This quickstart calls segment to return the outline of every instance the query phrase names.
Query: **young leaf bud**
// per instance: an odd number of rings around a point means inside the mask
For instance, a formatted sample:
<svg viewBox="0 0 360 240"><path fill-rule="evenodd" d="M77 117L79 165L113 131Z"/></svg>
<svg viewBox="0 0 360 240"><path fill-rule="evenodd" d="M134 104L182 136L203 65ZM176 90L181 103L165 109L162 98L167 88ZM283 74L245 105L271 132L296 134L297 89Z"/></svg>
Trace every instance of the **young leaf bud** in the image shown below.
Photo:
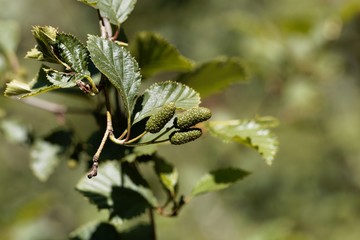
<svg viewBox="0 0 360 240"><path fill-rule="evenodd" d="M176 131L172 132L169 137L170 143L174 145L179 145L187 143L195 140L201 136L202 134L202 130L198 128L190 128L192 129L188 129Z"/></svg>
<svg viewBox="0 0 360 240"><path fill-rule="evenodd" d="M152 115L148 120L145 127L145 131L152 133L156 133L160 131L174 115L175 113L176 107L174 103L170 101L170 103L163 105L159 110L159 111Z"/></svg>
<svg viewBox="0 0 360 240"><path fill-rule="evenodd" d="M194 107L180 114L175 118L174 123L175 127L179 129L186 129L196 124L207 120L211 117L211 113L210 109L202 107Z"/></svg>

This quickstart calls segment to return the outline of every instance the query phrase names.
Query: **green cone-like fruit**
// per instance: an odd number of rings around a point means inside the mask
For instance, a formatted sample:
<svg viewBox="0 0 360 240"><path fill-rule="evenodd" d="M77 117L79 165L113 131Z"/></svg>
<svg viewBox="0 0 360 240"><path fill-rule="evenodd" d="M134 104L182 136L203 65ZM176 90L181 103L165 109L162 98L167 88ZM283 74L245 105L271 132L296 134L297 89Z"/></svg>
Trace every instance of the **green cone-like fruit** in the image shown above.
<svg viewBox="0 0 360 240"><path fill-rule="evenodd" d="M211 117L211 113L210 109L202 107L194 107L180 114L175 118L174 123L175 127L179 129L186 129L196 124L207 120Z"/></svg>
<svg viewBox="0 0 360 240"><path fill-rule="evenodd" d="M172 102L169 103L164 105L160 108L158 112L157 112L149 118L147 122L145 127L145 131L152 133L156 133L160 131L173 116L174 116L176 108L175 104Z"/></svg>
<svg viewBox="0 0 360 240"><path fill-rule="evenodd" d="M177 131L172 132L169 137L170 143L175 145L179 145L187 143L195 140L201 136L202 134L202 130L198 128L190 128L192 129L188 129Z"/></svg>

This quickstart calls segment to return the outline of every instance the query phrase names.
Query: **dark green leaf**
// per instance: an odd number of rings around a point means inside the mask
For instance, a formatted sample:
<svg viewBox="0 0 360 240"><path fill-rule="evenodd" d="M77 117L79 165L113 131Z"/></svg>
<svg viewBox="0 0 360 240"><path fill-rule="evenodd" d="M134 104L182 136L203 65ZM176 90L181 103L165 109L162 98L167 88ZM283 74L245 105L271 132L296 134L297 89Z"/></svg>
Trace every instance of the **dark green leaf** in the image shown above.
<svg viewBox="0 0 360 240"><path fill-rule="evenodd" d="M44 140L50 143L58 145L61 147L61 153L71 152L70 151L70 147L71 149L73 142L74 144L73 137L73 133L71 130L65 129L59 129L52 132L52 133L45 137L44 136Z"/></svg>
<svg viewBox="0 0 360 240"><path fill-rule="evenodd" d="M214 60L205 63L195 68L193 71L179 75L176 81L181 82L193 88L200 93L201 97L206 97L219 92L223 90L229 86L235 83L240 82L247 80L247 73L246 69L241 61L235 58L226 58L222 59Z"/></svg>
<svg viewBox="0 0 360 240"><path fill-rule="evenodd" d="M117 231L115 227L115 226L110 223L106 222L93 221L93 222L88 223L80 227L74 231L69 236L71 240L103 240L101 239L108 240L121 240L120 235Z"/></svg>
<svg viewBox="0 0 360 240"><path fill-rule="evenodd" d="M171 164L165 161L164 159L160 158L155 158L154 162L155 162L154 168L156 173L165 189L169 191L172 196L176 196L176 192L178 183L178 179L179 175L177 169Z"/></svg>
<svg viewBox="0 0 360 240"><path fill-rule="evenodd" d="M126 155L122 158L123 161L132 162L134 162L137 158L146 156L150 156L156 152L157 148L157 146L155 145L144 145L146 146L134 147L132 150L132 152Z"/></svg>
<svg viewBox="0 0 360 240"><path fill-rule="evenodd" d="M131 181L133 183L137 186L140 187L149 188L149 184L147 182L139 172L136 164L129 163L127 162L123 162L122 164L121 162L122 172L122 173L127 175Z"/></svg>
<svg viewBox="0 0 360 240"><path fill-rule="evenodd" d="M86 197L94 204L100 209L106 208L110 208L112 204L110 197L113 186L121 186L120 168L119 164L115 162L106 162L101 164L99 168L99 174L94 178L90 180L86 175L77 183L76 189Z"/></svg>
<svg viewBox="0 0 360 240"><path fill-rule="evenodd" d="M56 37L58 53L61 60L67 64L74 72L81 73L87 73L87 69L89 54L87 50L83 44L75 37L69 34L62 33L58 33Z"/></svg>
<svg viewBox="0 0 360 240"><path fill-rule="evenodd" d="M113 202L113 206L110 217L112 218L116 216L122 219L130 219L138 216L144 213L150 206L149 202L140 194L134 190L122 187L113 187L111 193L111 198Z"/></svg>
<svg viewBox="0 0 360 240"><path fill-rule="evenodd" d="M138 240L143 239L141 240L151 239L152 237L152 226L148 224L139 224L129 230L121 233L120 235L126 240Z"/></svg>
<svg viewBox="0 0 360 240"><path fill-rule="evenodd" d="M122 186L135 192L141 195L147 202L152 204L153 206L157 205L157 201L152 192L148 187L144 180L136 174L132 173L130 169L125 166L123 170L124 176L122 177L120 176L121 168L119 163L115 161L110 161L100 164L98 171L98 175L92 179L88 179L86 175L77 183L76 189L86 197L100 209L105 208L113 209L114 203L112 197L112 191L113 187L118 187ZM125 180L123 184L121 183L122 179Z"/></svg>
<svg viewBox="0 0 360 240"><path fill-rule="evenodd" d="M111 41L94 36L90 36L87 43L91 58L95 65L109 80L116 88L119 92L122 98L125 109L130 116L135 104L135 101L138 93L138 89L141 81L141 77L137 62L135 60L126 49Z"/></svg>
<svg viewBox="0 0 360 240"><path fill-rule="evenodd" d="M159 35L151 32L142 32L137 35L132 45L131 51L138 62L141 70L142 75L145 77L150 77L154 75L162 72L175 71L187 71L192 69L193 65L191 61L180 54L176 48Z"/></svg>
<svg viewBox="0 0 360 240"><path fill-rule="evenodd" d="M96 206L99 210L112 208L111 207L109 200L109 197L96 192L79 190L84 197L88 198L90 202Z"/></svg>
<svg viewBox="0 0 360 240"><path fill-rule="evenodd" d="M218 191L229 187L237 181L242 179L248 175L249 175L249 173L240 169L226 168L228 169L221 169L213 171L203 176L193 189L191 195L194 196L214 191Z"/></svg>
<svg viewBox="0 0 360 240"><path fill-rule="evenodd" d="M142 109L136 114L134 119L134 123L138 122L145 118L150 116L156 112L163 105L171 102L175 103L177 109L189 109L198 106L200 103L200 97L198 93L191 88L185 85L176 82L168 81L166 82L158 83L154 84L147 89L144 94L142 100Z"/></svg>
<svg viewBox="0 0 360 240"><path fill-rule="evenodd" d="M265 160L270 166L277 152L278 148L278 140L267 127L272 125L267 121L262 121L261 118L258 120L241 120L219 121L210 121L206 125L209 130L214 136L219 138L225 141L234 141L239 143L244 144L254 149L260 153Z"/></svg>

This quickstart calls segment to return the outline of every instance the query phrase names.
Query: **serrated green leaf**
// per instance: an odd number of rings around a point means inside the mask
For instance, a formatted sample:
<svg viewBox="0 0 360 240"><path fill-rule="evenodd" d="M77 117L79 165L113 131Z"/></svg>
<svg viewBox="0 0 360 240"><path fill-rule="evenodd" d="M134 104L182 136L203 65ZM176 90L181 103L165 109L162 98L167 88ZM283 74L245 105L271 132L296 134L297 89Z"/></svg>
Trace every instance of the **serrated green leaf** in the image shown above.
<svg viewBox="0 0 360 240"><path fill-rule="evenodd" d="M5 96L16 96L20 98L23 98L40 94L49 91L60 88L61 87L53 85L49 80L48 81L47 75L44 69L47 66L42 66L39 71L38 73L34 78L29 84L16 80L10 81L12 82L7 83L5 91Z"/></svg>
<svg viewBox="0 0 360 240"><path fill-rule="evenodd" d="M156 173L165 189L168 190L173 197L176 196L176 192L178 183L178 179L179 175L177 169L171 164L165 161L165 160L161 158L157 158L153 161L155 162L154 168Z"/></svg>
<svg viewBox="0 0 360 240"><path fill-rule="evenodd" d="M207 128L214 136L219 138L225 141L234 141L239 143L244 144L258 151L265 160L267 164L271 165L277 152L278 148L278 140L267 127L270 125L266 121L264 126L262 123L263 122L255 120L241 120L219 121L211 121L206 124Z"/></svg>
<svg viewBox="0 0 360 240"><path fill-rule="evenodd" d="M243 171L245 170L230 168L226 168L228 169L221 169L213 171L203 176L197 184L196 184L191 193L192 196L198 196L198 195L210 192L217 191L230 187L231 185L249 175L249 172Z"/></svg>
<svg viewBox="0 0 360 240"><path fill-rule="evenodd" d="M156 199L152 192L144 182L136 176L132 174L130 174L129 169L124 169L125 173L123 177L120 176L121 168L119 163L115 161L110 161L100 164L98 171L98 175L94 179L89 179L86 175L77 183L76 189L86 197L94 204L100 209L107 208L112 210L114 206L114 202L112 198L112 193L113 187L118 187L122 186L128 189L130 189L142 195L146 200L148 202L154 206L157 205ZM124 180L122 185L122 179Z"/></svg>
<svg viewBox="0 0 360 240"><path fill-rule="evenodd" d="M193 62L181 55L177 49L163 38L159 35L151 32L140 32L136 37L131 46L131 51L133 55L137 60L140 66L141 72L144 77L150 77L154 75L162 72L177 71L181 72L184 71L190 71L193 67Z"/></svg>
<svg viewBox="0 0 360 240"><path fill-rule="evenodd" d="M118 26L125 21L133 10L137 1L135 0L77 0L84 3L97 9L99 9L101 16L104 17L108 18L111 23Z"/></svg>
<svg viewBox="0 0 360 240"><path fill-rule="evenodd" d="M26 57L31 58L33 58L41 61L45 61L53 63L60 63L64 65L67 65L64 63L60 61L62 60L59 59L54 51L54 46L56 43L57 29L53 27L49 26L34 26L32 30L32 33L37 43L37 44L34 49L30 50L31 51L26 54ZM38 53L40 52L41 54Z"/></svg>
<svg viewBox="0 0 360 240"><path fill-rule="evenodd" d="M37 140L31 148L30 153L30 167L34 174L38 179L42 181L46 181L53 172L57 166L60 160L59 155L61 151L61 146L42 140Z"/></svg>
<svg viewBox="0 0 360 240"><path fill-rule="evenodd" d="M41 61L44 59L43 53L37 48L39 47L35 47L33 48L26 53L25 58L34 59Z"/></svg>
<svg viewBox="0 0 360 240"><path fill-rule="evenodd" d="M12 80L12 81L6 84L6 88L4 92L4 95L7 96L20 96L25 95L31 93L31 90L29 85L23 82L16 80Z"/></svg>
<svg viewBox="0 0 360 240"><path fill-rule="evenodd" d="M96 5L100 11L101 16L104 17L108 18L111 23L118 26L126 20L131 12L132 12L135 6L136 2L136 0L98 0Z"/></svg>
<svg viewBox="0 0 360 240"><path fill-rule="evenodd" d="M0 38L0 52L7 53L15 53L19 42L20 40L20 27L18 23L14 21L8 21L0 21L0 33L1 31Z"/></svg>
<svg viewBox="0 0 360 240"><path fill-rule="evenodd" d="M46 76L49 82L50 82L55 86L62 88L68 88L76 86L76 83L73 75L69 75L69 74L63 72L59 72L55 70L51 69L44 69L47 74Z"/></svg>
<svg viewBox="0 0 360 240"><path fill-rule="evenodd" d="M138 122L145 118L150 116L155 113L159 109L156 109L166 104L172 102L176 104L176 108L181 109L189 109L197 106L201 103L199 94L194 90L186 85L175 82L169 81L160 83L156 83L149 87L144 93L143 97L141 101L142 109L138 112L136 114L134 118L134 123Z"/></svg>
<svg viewBox="0 0 360 240"><path fill-rule="evenodd" d="M118 217L122 219L131 219L138 216L142 214L151 206L149 203L141 194L134 190L122 187L116 187L116 186L112 188L111 197L114 203L111 211L110 218Z"/></svg>
<svg viewBox="0 0 360 240"><path fill-rule="evenodd" d="M91 58L97 68L104 74L120 93L126 111L130 116L135 104L141 79L141 76L137 62L135 60L126 49L111 41L90 35L87 43Z"/></svg>
<svg viewBox="0 0 360 240"><path fill-rule="evenodd" d="M200 65L194 69L195 70L180 75L176 80L185 84L193 88L200 93L201 97L207 97L211 95L219 92L223 90L231 85L235 83L242 82L246 81L248 78L246 69L241 61L235 58L224 58L210 61Z"/></svg>
<svg viewBox="0 0 360 240"><path fill-rule="evenodd" d="M86 48L77 38L72 35L63 33L59 33L56 37L56 44L60 58L64 62L75 72L80 73L87 73L89 53Z"/></svg>
<svg viewBox="0 0 360 240"><path fill-rule="evenodd" d="M113 240L117 240L122 239L117 231L115 226L110 223L101 221L93 221L81 226L74 231L70 233L70 236L69 236L71 240L89 240L100 239Z"/></svg>

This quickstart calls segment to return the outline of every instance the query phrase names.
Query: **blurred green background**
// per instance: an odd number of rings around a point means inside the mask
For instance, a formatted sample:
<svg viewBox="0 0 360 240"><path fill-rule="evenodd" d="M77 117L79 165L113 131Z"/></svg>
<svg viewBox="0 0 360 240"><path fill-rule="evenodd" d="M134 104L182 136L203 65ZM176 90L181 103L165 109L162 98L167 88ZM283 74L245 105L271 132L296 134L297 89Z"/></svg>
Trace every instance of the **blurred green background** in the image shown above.
<svg viewBox="0 0 360 240"><path fill-rule="evenodd" d="M189 192L193 184L202 174L217 167L236 166L252 172L252 175L228 190L199 197L188 205L177 219L157 218L159 239L184 239L211 240L226 239L267 240L360 239L360 5L359 0L305 0L301 1L283 0L163 0L143 1L139 0L133 13L124 25L130 40L137 31L150 30L158 32L175 45L185 56L200 62L224 55L240 57L249 66L252 81L246 84L236 85L219 94L203 100L203 105L213 108L214 119L250 118L259 115L271 115L279 118L281 124L276 130L280 143L280 150L272 166L268 167L256 152L235 144L225 144L207 135L202 140L180 147L162 147L159 151L179 168L181 192ZM10 142L0 135L0 240L55 240L66 239L69 232L82 224L99 217L98 211L73 189L85 170L85 165L70 170L64 161L47 183L41 183L33 176L29 167L29 152L27 148ZM21 40L18 54L30 77L37 71L39 64L21 57L35 44L30 31L33 25L53 25L62 31L72 33L84 42L88 33L99 34L96 12L74 0L0 0L0 20L12 19L19 22L21 27ZM0 97L0 107L7 117L25 123L40 134L57 125L55 116L12 100ZM73 117L68 120L76 124L80 119Z"/></svg>

